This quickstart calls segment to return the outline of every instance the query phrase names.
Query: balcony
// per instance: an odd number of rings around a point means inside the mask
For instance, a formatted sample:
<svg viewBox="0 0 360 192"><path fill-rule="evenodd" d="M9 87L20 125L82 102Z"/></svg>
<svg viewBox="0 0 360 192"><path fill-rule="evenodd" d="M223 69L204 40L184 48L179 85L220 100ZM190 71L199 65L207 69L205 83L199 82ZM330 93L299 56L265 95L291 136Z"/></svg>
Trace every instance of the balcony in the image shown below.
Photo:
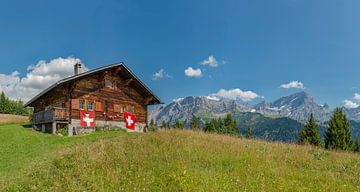
<svg viewBox="0 0 360 192"><path fill-rule="evenodd" d="M68 121L69 119L69 114L68 109L56 107L54 107L49 109L35 113L34 112L33 119L34 124L39 124L55 122L61 122Z"/></svg>

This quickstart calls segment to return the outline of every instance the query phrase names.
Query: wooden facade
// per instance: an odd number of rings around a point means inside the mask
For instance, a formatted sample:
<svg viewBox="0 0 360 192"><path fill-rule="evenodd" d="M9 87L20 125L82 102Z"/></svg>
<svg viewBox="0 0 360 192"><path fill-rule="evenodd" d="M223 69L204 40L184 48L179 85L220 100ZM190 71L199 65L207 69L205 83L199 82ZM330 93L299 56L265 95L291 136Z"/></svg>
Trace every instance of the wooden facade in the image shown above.
<svg viewBox="0 0 360 192"><path fill-rule="evenodd" d="M80 114L80 110L91 111L95 111L95 117L97 122L97 126L118 125L125 121L123 115L125 111L136 115L136 123L143 126L147 125L147 106L162 103L123 63L119 63L72 76L53 85L28 102L26 105L34 108L33 123L36 128L46 132L56 133L57 126L66 125L70 129L81 128L79 124ZM78 68L79 64L75 64L75 72Z"/></svg>

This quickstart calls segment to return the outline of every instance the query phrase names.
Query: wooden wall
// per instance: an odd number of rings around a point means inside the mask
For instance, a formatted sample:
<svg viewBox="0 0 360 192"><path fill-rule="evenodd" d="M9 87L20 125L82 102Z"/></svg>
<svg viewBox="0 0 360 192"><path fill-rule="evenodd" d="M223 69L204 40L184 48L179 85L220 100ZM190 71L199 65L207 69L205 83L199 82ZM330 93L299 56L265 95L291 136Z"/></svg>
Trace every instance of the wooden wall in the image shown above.
<svg viewBox="0 0 360 192"><path fill-rule="evenodd" d="M131 85L131 80L127 79L122 79L116 72L108 71L109 72L101 73L96 75L90 76L84 79L77 81L73 84L73 88L71 92L71 119L80 119L79 106L79 101L84 100L86 104L85 105L85 111L87 107L88 101L94 102L94 109L96 112L96 120L105 120L124 121L122 109L125 105L127 111L135 114L137 118L137 122L143 123L147 123L147 108L146 99L135 90ZM105 86L105 80L111 80L114 86L111 88ZM108 118L106 114L104 117L104 112L109 115L113 115L117 114L121 117L112 119Z"/></svg>
<svg viewBox="0 0 360 192"><path fill-rule="evenodd" d="M67 86L63 86L57 88L52 91L49 92L44 95L34 103L34 113L41 111L43 111L47 108L45 107L65 107L69 105L69 96Z"/></svg>

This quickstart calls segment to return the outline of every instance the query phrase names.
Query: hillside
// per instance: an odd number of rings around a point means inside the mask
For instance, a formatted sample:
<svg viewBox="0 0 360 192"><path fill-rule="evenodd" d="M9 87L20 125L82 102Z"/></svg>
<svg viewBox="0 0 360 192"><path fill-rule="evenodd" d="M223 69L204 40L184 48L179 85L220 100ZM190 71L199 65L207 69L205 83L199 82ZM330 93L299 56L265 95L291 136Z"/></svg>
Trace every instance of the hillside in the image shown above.
<svg viewBox="0 0 360 192"><path fill-rule="evenodd" d="M25 123L29 121L29 116L14 115L10 114L0 114L0 124L9 123Z"/></svg>
<svg viewBox="0 0 360 192"><path fill-rule="evenodd" d="M0 174L8 177L0 177L0 190L23 191L35 190L40 191L240 191L360 191L360 160L359 155L350 153L326 151L318 148L277 143L268 143L263 141L242 139L228 136L189 131L173 130L161 131L152 133L129 135L123 133L109 132L73 138L55 137L33 132L22 128L17 125L10 127L0 126L1 135L6 133L7 137L0 139L1 163ZM14 165L7 165L14 162L16 155L21 162ZM39 145L48 150L37 150ZM41 143L33 146L23 140L33 143ZM22 147L7 148L14 144ZM23 138L14 140L19 135L19 131ZM14 155L13 153L20 150L24 152ZM8 149L4 154L3 149Z"/></svg>
<svg viewBox="0 0 360 192"><path fill-rule="evenodd" d="M187 127L191 119L194 115L201 119L202 126L207 121L213 118L223 117L230 112L237 121L239 130L246 135L246 129L249 125L253 130L255 137L271 141L296 142L298 138L298 133L304 127L304 122L312 112L321 125L319 127L322 139L326 129L326 124L332 114L332 109L327 105L319 105L315 102L314 98L304 92L300 92L278 99L272 103L263 102L253 106L249 104L239 103L238 101L226 99L220 99L206 96L194 97L190 96L185 98L179 99L165 106L162 106L151 111L148 120L155 120L159 126L164 121L174 125L176 120L183 121ZM343 108L349 117L353 138L360 140L360 124L354 114L355 109L351 110Z"/></svg>

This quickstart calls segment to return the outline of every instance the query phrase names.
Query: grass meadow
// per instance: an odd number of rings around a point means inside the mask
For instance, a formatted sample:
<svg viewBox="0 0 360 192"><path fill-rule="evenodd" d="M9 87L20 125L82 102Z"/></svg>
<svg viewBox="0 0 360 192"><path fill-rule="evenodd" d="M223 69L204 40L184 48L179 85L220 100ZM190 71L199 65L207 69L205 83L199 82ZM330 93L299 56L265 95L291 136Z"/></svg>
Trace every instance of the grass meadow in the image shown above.
<svg viewBox="0 0 360 192"><path fill-rule="evenodd" d="M90 135L73 137L64 137L54 136L33 131L18 124L0 125L0 191L360 191L360 155L346 152L334 152L308 146L303 146L244 139L229 136L190 131L176 130L167 130L150 133L138 134L129 134L125 132L98 132Z"/></svg>

